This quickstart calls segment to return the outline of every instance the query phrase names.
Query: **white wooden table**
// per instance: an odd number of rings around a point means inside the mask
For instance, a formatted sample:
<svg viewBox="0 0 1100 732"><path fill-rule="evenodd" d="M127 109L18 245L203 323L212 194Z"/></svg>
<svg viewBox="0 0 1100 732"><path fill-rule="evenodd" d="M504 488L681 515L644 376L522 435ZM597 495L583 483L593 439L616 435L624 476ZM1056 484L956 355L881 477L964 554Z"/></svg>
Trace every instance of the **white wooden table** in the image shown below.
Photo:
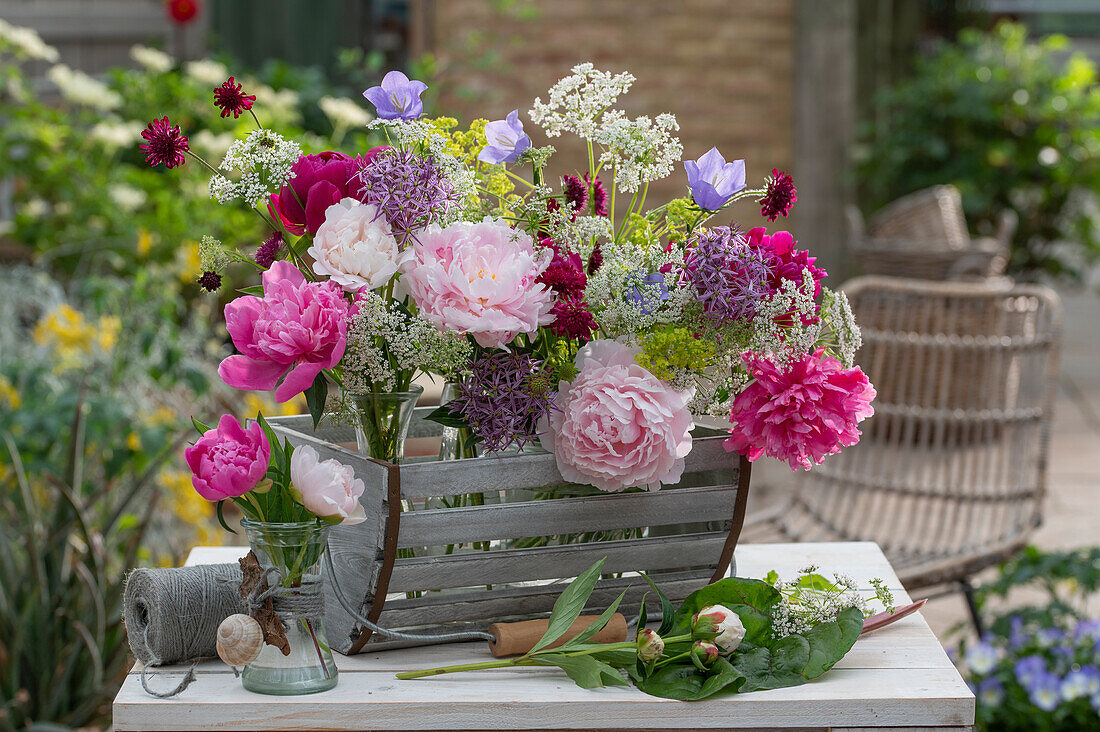
<svg viewBox="0 0 1100 732"><path fill-rule="evenodd" d="M115 730L362 729L470 730L497 729L610 729L865 730L969 730L974 721L974 698L919 612L858 640L846 657L819 680L796 687L728 696L700 702L680 702L648 696L628 686L586 691L575 686L560 670L540 667L456 674L420 680L400 681L395 672L491 658L484 643L453 644L336 657L341 676L335 690L306 696L277 697L248 693L226 665L213 661L198 665L196 682L179 697L162 701L143 692L136 672L130 672L113 704ZM772 568L788 578L809 564L852 576L870 595L870 578L883 578L893 591L899 605L910 601L878 546L872 543L742 545L735 551L739 576L762 577ZM198 547L191 552L188 565L232 561L245 553L246 549ZM184 669L167 667L153 681L157 688L174 686Z"/></svg>

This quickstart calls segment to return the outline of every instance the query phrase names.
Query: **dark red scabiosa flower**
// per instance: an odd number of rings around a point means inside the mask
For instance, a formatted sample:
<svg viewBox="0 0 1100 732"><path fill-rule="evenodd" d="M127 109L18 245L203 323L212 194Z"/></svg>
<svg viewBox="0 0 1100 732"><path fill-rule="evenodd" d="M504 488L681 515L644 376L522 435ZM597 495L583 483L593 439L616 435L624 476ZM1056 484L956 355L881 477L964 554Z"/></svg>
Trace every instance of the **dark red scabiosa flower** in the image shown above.
<svg viewBox="0 0 1100 732"><path fill-rule="evenodd" d="M224 118L232 114L235 119L245 112L251 109L256 99L256 95L248 95L244 94L242 85L235 82L235 78L231 76L227 81L213 91L215 106L221 109L221 117Z"/></svg>
<svg viewBox="0 0 1100 732"><path fill-rule="evenodd" d="M592 276L602 265L604 260L600 244L598 242L593 249L587 264L587 272L588 276Z"/></svg>
<svg viewBox="0 0 1100 732"><path fill-rule="evenodd" d="M222 277L218 273L211 271L205 271L198 279L198 283L200 287L208 292L214 292L220 288L222 281Z"/></svg>
<svg viewBox="0 0 1100 732"><path fill-rule="evenodd" d="M584 181L586 185L591 184L592 188L591 200L594 214L600 216L608 216L609 212L607 204L608 195L603 183L597 177L593 183L589 174L585 174Z"/></svg>
<svg viewBox="0 0 1100 732"><path fill-rule="evenodd" d="M196 18L201 8L199 0L168 0L165 4L167 14L170 20L175 23L181 25L188 24Z"/></svg>
<svg viewBox="0 0 1100 732"><path fill-rule="evenodd" d="M270 268L282 246L283 242L282 232L275 232L272 236L259 246L254 256L255 261L257 265L265 269Z"/></svg>
<svg viewBox="0 0 1100 732"><path fill-rule="evenodd" d="M588 192L588 185L578 177L566 174L562 177L563 183L563 189L568 207L572 209L574 220L579 212L586 212L586 208L589 199Z"/></svg>
<svg viewBox="0 0 1100 732"><path fill-rule="evenodd" d="M590 340L597 327L594 318L588 309L587 304L578 294L560 298L550 311L556 317L555 321L548 326L555 335L562 337L573 338L586 341Z"/></svg>
<svg viewBox="0 0 1100 732"><path fill-rule="evenodd" d="M563 254L555 248L555 253L551 262L537 280L556 292L560 296L581 295L587 284L587 277L584 270L583 262L578 254L574 252ZM552 240L543 239L544 243Z"/></svg>
<svg viewBox="0 0 1100 732"><path fill-rule="evenodd" d="M163 164L167 168L177 167L185 162L185 154L189 149L189 143L187 137L183 135L178 126L172 127L167 116L161 119L154 119L141 134L146 142L141 144L140 148L145 154L147 163L152 167Z"/></svg>
<svg viewBox="0 0 1100 732"><path fill-rule="evenodd" d="M781 172L773 167L772 174L767 180L767 186L765 194L759 201L761 208L761 215L769 221L774 221L781 215L786 217L797 199L797 192L791 176L785 171Z"/></svg>

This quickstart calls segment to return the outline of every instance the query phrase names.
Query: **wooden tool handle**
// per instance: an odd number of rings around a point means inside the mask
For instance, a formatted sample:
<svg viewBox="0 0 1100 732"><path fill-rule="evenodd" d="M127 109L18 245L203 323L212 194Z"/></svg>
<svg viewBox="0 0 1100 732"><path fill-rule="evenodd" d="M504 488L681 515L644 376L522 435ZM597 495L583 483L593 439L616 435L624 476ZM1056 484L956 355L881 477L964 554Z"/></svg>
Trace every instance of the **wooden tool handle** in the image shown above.
<svg viewBox="0 0 1100 732"><path fill-rule="evenodd" d="M548 629L548 619L536 620L508 623L494 623L489 628L489 632L494 636L494 640L488 642L493 657L499 657L522 654L531 650ZM626 641L628 632L626 618L621 614L615 613L604 628L588 641L599 643L610 643ZM546 647L554 648L562 645L579 634L598 618L594 616L580 616L561 637Z"/></svg>

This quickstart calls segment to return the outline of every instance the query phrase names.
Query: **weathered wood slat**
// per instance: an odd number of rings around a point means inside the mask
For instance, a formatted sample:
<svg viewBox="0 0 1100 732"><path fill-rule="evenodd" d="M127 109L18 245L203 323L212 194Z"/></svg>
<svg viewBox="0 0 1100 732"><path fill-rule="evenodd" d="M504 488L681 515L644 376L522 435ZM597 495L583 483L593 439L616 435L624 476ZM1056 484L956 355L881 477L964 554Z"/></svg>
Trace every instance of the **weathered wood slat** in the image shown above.
<svg viewBox="0 0 1100 732"><path fill-rule="evenodd" d="M399 547L423 547L525 537L550 536L559 534L711 521L730 521L737 492L726 485L645 493L626 493L444 509L407 512L402 517Z"/></svg>
<svg viewBox="0 0 1100 732"><path fill-rule="evenodd" d="M604 572L648 571L686 568L694 566L713 568L727 537L726 531L635 540L609 541L523 549L513 549L434 557L400 558L396 560L389 588L391 592L441 589L577 576L601 556L605 558Z"/></svg>

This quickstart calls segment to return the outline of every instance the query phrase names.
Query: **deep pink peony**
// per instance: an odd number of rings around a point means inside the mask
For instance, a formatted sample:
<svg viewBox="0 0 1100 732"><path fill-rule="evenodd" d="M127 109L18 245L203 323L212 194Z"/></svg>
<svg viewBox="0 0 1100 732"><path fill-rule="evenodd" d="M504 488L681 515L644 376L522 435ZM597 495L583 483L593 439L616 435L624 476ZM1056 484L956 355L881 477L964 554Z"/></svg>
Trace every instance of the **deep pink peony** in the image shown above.
<svg viewBox="0 0 1100 732"><path fill-rule="evenodd" d="M549 249L535 250L531 237L519 230L513 230L505 221L487 218L480 222L457 222L442 228L431 224L419 234L412 246L413 256L402 264L401 286L411 295L425 318L441 330L469 334L483 347L504 347L520 333L531 333L552 321L553 292L536 280L547 267L553 255Z"/></svg>
<svg viewBox="0 0 1100 732"><path fill-rule="evenodd" d="M227 304L224 311L227 329L240 355L232 355L221 362L219 374L228 385L245 390L274 390L277 402L285 402L308 388L321 370L335 366L343 356L346 343L346 320L349 314L349 303L343 296L339 285L331 281L309 283L294 265L282 260L275 262L262 276L264 297L243 296Z"/></svg>
<svg viewBox="0 0 1100 732"><path fill-rule="evenodd" d="M244 429L234 417L227 414L222 416L217 427L206 431L196 443L185 450L185 459L193 474L192 483L196 491L204 498L210 501L219 501L240 496L252 490L266 475L270 459L270 444L258 423L253 423L248 430Z"/></svg>
<svg viewBox="0 0 1100 732"><path fill-rule="evenodd" d="M358 176L359 170L387 147L374 147L364 155L353 158L343 153L332 151L301 156L291 169L293 176L278 194L271 194L269 202L269 211L273 217L278 218L290 233L300 236L307 232L313 235L325 220L325 213L329 207L347 197L363 201L363 185Z"/></svg>
<svg viewBox="0 0 1100 732"><path fill-rule="evenodd" d="M653 490L679 481L684 468L684 458L690 452L692 419L687 403L689 396L674 390L635 362L635 351L619 342L605 339L588 343L579 351L576 361L579 373L572 383L561 381L553 410L539 422L542 445L556 455L558 471L566 481L593 485L605 491L619 491L633 486Z"/></svg>
<svg viewBox="0 0 1100 732"><path fill-rule="evenodd" d="M797 242L791 233L786 231L778 231L770 235L766 233L765 227L756 227L747 232L746 237L750 245L757 247L770 255L768 263L771 273L769 283L773 290L779 290L783 279L791 280L800 286L803 279L803 270L809 269L815 283L815 299L819 297L821 292L821 281L827 276L827 272L816 265L816 258L809 255L809 251L796 249Z"/></svg>
<svg viewBox="0 0 1100 732"><path fill-rule="evenodd" d="M741 357L754 381L735 398L730 416L731 436L723 443L727 451L736 451L754 461L764 454L788 462L792 470L809 469L826 457L858 442L860 434L856 424L875 413L870 404L877 394L860 368L845 369L840 362L818 350L794 363L786 373L770 360L747 352Z"/></svg>

